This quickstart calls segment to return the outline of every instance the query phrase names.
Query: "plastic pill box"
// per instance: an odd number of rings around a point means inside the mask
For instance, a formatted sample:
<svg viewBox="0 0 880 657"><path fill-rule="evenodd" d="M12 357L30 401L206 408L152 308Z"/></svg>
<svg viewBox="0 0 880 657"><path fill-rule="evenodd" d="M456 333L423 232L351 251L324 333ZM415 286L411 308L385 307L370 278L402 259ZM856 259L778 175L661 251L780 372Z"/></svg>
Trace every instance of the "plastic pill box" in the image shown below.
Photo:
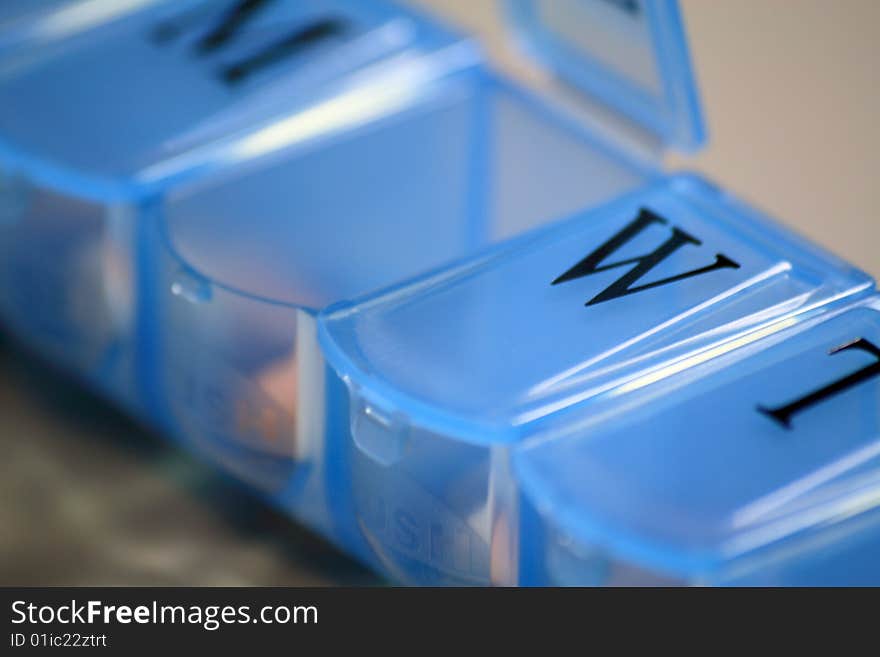
<svg viewBox="0 0 880 657"><path fill-rule="evenodd" d="M539 96L491 71L477 44L416 10L380 1L311 0L74 1L11 7L0 15L0 310L4 325L137 415L264 493L267 499L397 582L430 584L801 583L869 582L880 572L872 557L876 360L874 284L867 276L694 175L668 175L635 144L697 149L705 139L680 17L674 1L513 0L505 7L518 44L554 74L564 92Z"/></svg>
<svg viewBox="0 0 880 657"><path fill-rule="evenodd" d="M760 402L773 407L810 390L809 378L780 369L754 375L763 385L738 379L717 399L685 402L686 395L702 393L711 385L697 377L705 368L721 368L722 378L740 374L739 355L773 342L784 329L818 319L872 288L869 278L831 257L817 252L697 178L674 176L474 260L363 301L334 309L321 319L321 337L326 357L349 391L352 472L357 510L377 549L400 570L424 573L426 561L440 578L517 580L520 561L555 547L533 542L537 532L517 527L522 509L533 507L556 541L568 540L567 525L556 528L556 521L586 522L588 511L604 511L599 502L669 530L710 495L724 496L733 482L745 489L737 501L745 506L762 473L768 495L790 485L797 499L797 472L776 471L785 459L804 458L803 477L844 447L832 445L820 457L781 453L772 466L761 449L780 449L786 428L755 411ZM535 582L606 583L593 564L556 568L554 553ZM838 368L822 369L815 357L791 365L814 371L813 380L834 379ZM714 518L692 518L694 528L711 521L723 526L739 508L732 502ZM831 364L856 369L866 355L838 358ZM609 464L592 462L592 450L601 448ZM650 414L668 408L663 423ZM866 438L854 431L852 444ZM662 498L667 493L684 508Z"/></svg>

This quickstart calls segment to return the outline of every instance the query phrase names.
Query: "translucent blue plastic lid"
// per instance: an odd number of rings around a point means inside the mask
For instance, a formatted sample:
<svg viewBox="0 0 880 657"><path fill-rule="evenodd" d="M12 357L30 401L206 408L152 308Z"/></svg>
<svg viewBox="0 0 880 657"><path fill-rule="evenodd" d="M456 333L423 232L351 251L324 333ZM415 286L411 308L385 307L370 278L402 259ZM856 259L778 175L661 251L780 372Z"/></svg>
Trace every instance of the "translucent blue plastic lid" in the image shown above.
<svg viewBox="0 0 880 657"><path fill-rule="evenodd" d="M7 49L13 46L28 43L42 42L63 37L118 18L143 7L169 0L3 0L0 4L0 50Z"/></svg>
<svg viewBox="0 0 880 657"><path fill-rule="evenodd" d="M620 112L658 136L663 142L684 150L694 150L704 143L704 127L680 12L676 0L508 0L512 21L521 41L530 53L564 80Z"/></svg>
<svg viewBox="0 0 880 657"><path fill-rule="evenodd" d="M10 12L17 27L6 37L0 29L0 142L0 160L56 187L99 198L139 195L167 187L175 176L198 175L205 169L223 167L391 112L416 100L435 78L472 66L479 60L474 46L418 12L381 0L288 0L249 2L242 0L60 0L26 15Z"/></svg>
<svg viewBox="0 0 880 657"><path fill-rule="evenodd" d="M663 385L605 413L585 412L549 439L538 439L515 456L516 468L527 497L555 529L583 548L598 549L643 567L713 581L730 578L773 560L782 547L787 564L802 560L831 533L839 550L868 526L876 527L880 484L880 426L876 400L880 386L880 307L875 299L846 310L826 321L795 327L767 348L758 348L735 362L713 363L684 377L667 379ZM855 572L871 572L853 558L846 565ZM876 556L861 555L872 563Z"/></svg>
<svg viewBox="0 0 880 657"><path fill-rule="evenodd" d="M72 4L78 0L5 0L0 7L0 27L5 28L11 26L15 22L35 14L55 9Z"/></svg>
<svg viewBox="0 0 880 657"><path fill-rule="evenodd" d="M603 399L619 400L624 394L708 358L778 329L779 321L822 311L835 301L871 290L871 278L816 248L696 176L669 177L456 266L394 288L366 300L329 308L321 320L321 339L328 362L376 405L404 414L410 421L440 434L480 443L514 441L534 430L530 425L580 404L590 406Z"/></svg>

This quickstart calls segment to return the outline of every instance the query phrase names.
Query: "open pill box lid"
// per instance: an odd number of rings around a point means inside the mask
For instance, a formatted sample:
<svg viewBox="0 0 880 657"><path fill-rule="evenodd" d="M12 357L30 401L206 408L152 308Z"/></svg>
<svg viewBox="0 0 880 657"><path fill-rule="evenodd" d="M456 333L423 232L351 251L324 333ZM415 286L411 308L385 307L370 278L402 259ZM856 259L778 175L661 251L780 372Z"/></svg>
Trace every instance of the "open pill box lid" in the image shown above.
<svg viewBox="0 0 880 657"><path fill-rule="evenodd" d="M534 57L570 85L609 106L649 131L665 144L687 151L695 150L704 143L705 132L682 20L676 0L659 0L653 3L642 0L509 0L510 16L520 44Z"/></svg>

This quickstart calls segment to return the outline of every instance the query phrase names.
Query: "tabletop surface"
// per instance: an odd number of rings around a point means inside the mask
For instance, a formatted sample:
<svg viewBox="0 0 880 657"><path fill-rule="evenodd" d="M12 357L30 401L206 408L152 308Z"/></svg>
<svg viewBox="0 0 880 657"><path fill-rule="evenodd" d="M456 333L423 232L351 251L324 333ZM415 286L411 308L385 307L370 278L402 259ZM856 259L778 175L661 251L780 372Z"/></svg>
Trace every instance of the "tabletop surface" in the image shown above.
<svg viewBox="0 0 880 657"><path fill-rule="evenodd" d="M379 584L383 582L303 528L262 504L249 492L135 424L0 333L0 442L4 455L0 467L0 584L61 585L294 585ZM776 2L683 0L682 4L709 127L710 147L693 157L669 156L669 167L698 170L875 276L880 275L880 260L874 256L880 225L872 216L880 192L874 178L880 167L880 131L873 125L880 114L880 44L872 32L880 20L880 4L869 0ZM516 71L518 58L504 43L496 6L487 0L418 0L485 38L493 57L504 67Z"/></svg>

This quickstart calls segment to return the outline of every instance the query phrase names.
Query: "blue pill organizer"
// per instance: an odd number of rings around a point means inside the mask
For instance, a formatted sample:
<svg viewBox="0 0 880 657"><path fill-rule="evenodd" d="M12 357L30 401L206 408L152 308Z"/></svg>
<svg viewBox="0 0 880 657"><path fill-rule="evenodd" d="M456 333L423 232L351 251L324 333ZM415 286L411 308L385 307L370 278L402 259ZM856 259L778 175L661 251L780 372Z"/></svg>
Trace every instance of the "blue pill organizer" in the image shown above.
<svg viewBox="0 0 880 657"><path fill-rule="evenodd" d="M396 582L423 584L860 584L880 582L874 485L880 340L873 280L695 175L664 173L655 154L660 147L699 148L704 132L677 4L669 0L511 0L505 5L517 43L555 75L559 87L540 97L491 71L478 45L416 10L377 0L55 0L0 9L0 317L4 326L137 416L262 492L273 503Z"/></svg>

